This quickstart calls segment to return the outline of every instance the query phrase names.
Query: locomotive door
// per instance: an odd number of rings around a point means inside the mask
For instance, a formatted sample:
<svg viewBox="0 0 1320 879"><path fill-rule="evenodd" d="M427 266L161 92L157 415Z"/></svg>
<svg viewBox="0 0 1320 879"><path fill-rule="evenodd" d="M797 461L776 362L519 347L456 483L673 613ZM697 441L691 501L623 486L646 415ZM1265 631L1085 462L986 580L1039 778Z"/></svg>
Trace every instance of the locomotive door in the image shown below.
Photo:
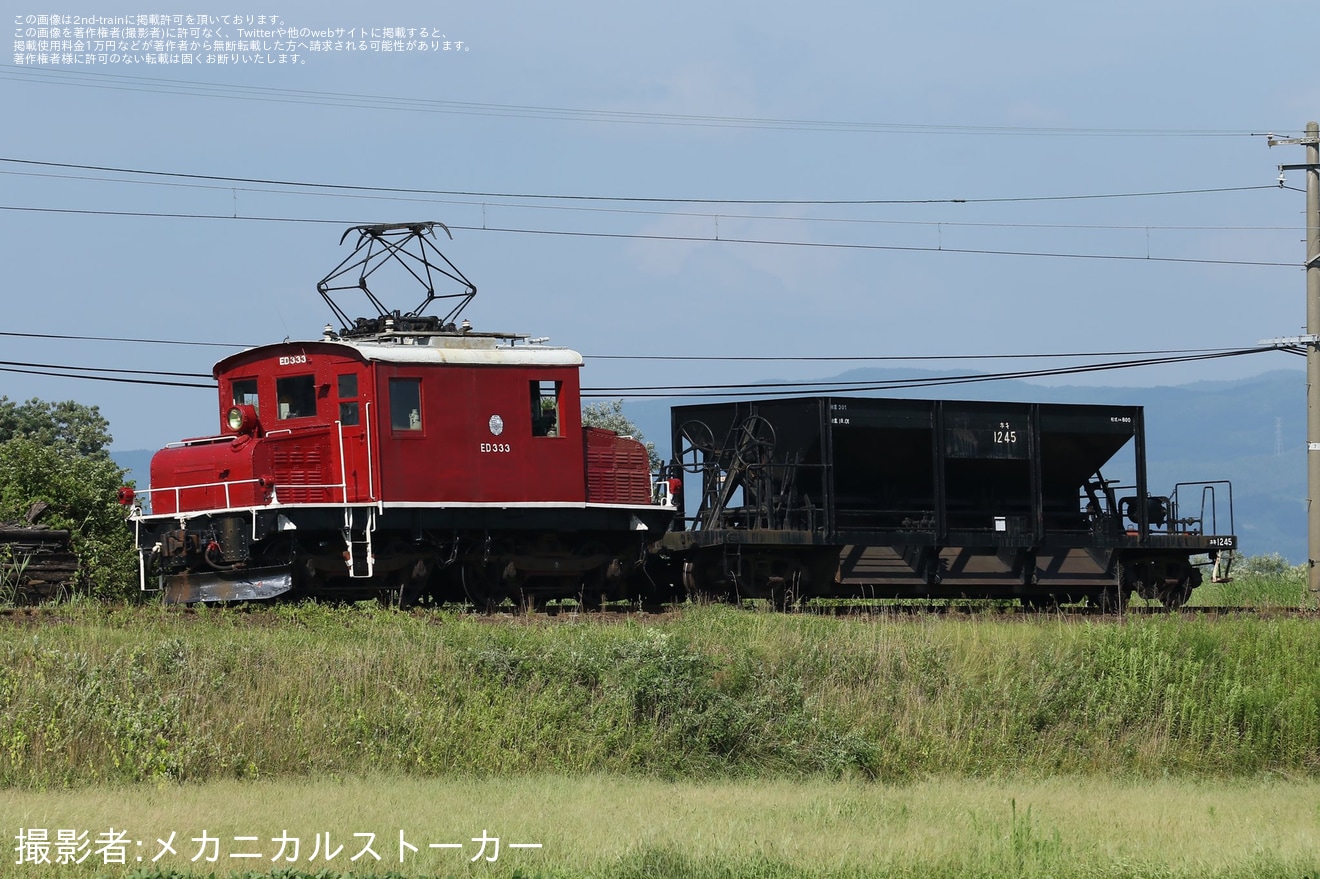
<svg viewBox="0 0 1320 879"><path fill-rule="evenodd" d="M337 417L342 445L343 464L343 477L346 484L343 502L348 503L374 500L378 487L371 469L369 428L370 402L360 395L361 381L358 372L338 373L336 380L338 408Z"/></svg>

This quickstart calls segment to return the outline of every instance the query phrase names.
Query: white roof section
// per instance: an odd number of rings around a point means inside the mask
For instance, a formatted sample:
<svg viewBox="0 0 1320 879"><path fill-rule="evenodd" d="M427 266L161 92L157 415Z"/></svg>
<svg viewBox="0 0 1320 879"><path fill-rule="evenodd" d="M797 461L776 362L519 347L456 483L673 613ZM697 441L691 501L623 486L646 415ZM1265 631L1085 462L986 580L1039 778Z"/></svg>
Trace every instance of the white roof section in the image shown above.
<svg viewBox="0 0 1320 879"><path fill-rule="evenodd" d="M217 375L237 359L250 362L255 358L266 358L290 352L332 351L337 349L346 357L385 363L419 365L579 367L583 364L582 356L574 350L523 341L523 337L489 334L424 333L412 334L399 333L360 338L327 338L303 341L291 341L255 347L223 359L214 366Z"/></svg>
<svg viewBox="0 0 1320 879"><path fill-rule="evenodd" d="M495 340L480 337L422 336L416 337L402 336L390 341L362 340L343 340L327 343L355 349L367 360L391 363L410 364L430 364L524 366L581 366L583 362L581 355L571 349L530 344L516 345L496 345ZM490 344L464 344L484 342Z"/></svg>

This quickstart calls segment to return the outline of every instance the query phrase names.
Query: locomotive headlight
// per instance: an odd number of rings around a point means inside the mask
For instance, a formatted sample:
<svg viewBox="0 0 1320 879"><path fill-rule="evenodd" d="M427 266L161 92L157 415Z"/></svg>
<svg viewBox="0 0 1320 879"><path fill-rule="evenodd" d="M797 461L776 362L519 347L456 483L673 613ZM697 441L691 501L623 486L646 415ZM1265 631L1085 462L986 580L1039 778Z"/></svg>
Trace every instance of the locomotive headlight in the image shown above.
<svg viewBox="0 0 1320 879"><path fill-rule="evenodd" d="M255 434L259 431L258 417L255 407L247 404L236 404L226 411L224 421L225 427L232 432L240 434Z"/></svg>

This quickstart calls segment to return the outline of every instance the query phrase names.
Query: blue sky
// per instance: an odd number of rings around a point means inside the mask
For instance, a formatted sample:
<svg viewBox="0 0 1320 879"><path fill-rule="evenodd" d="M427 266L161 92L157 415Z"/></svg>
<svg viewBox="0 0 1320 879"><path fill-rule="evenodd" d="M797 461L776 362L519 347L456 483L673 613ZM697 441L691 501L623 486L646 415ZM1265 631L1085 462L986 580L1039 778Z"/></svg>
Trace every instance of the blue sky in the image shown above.
<svg viewBox="0 0 1320 879"><path fill-rule="evenodd" d="M1237 347L1303 332L1303 194L1274 186L1278 164L1304 161L1301 147L1268 148L1259 133L1296 134L1320 109L1302 3L942 4L671 2L658 7L593 2L325 4L216 7L210 14L272 15L299 29L428 28L464 49L407 53L302 51L298 64L17 65L12 44L0 62L0 158L228 178L210 181L0 162L6 331L248 344L314 337L330 317L314 286L348 251L337 244L347 224L440 219L455 230L442 248L480 291L465 315L480 329L527 332L588 354L583 384L600 387L828 377L858 363L598 361L589 355L819 356L997 354ZM0 373L0 395L94 402L109 417L117 449L148 448L218 427L212 392ZM6 361L206 374L225 348L2 337ZM1301 363L1274 353L1077 379L1133 386L1231 378ZM490 195L466 196L256 185L232 178ZM26 31L28 15L93 11L7 4L6 23ZM201 13L168 2L154 12Z"/></svg>

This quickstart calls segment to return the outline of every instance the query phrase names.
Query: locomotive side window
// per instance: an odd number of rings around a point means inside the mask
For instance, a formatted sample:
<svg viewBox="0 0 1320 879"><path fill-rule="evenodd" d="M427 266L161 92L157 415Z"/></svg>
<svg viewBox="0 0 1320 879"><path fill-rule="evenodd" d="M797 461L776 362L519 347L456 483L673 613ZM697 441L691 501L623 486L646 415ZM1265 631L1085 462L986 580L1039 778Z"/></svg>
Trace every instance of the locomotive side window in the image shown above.
<svg viewBox="0 0 1320 879"><path fill-rule="evenodd" d="M530 385L532 436L558 436L559 398L562 382L554 381L532 381Z"/></svg>
<svg viewBox="0 0 1320 879"><path fill-rule="evenodd" d="M250 405L259 411L257 387L257 379L236 380L232 384L232 404L237 405Z"/></svg>
<svg viewBox="0 0 1320 879"><path fill-rule="evenodd" d="M420 405L420 379L389 379L389 397L392 429L398 431L418 431L422 429Z"/></svg>
<svg viewBox="0 0 1320 879"><path fill-rule="evenodd" d="M276 389L278 404L278 418L282 420L316 415L314 376L308 375L276 378Z"/></svg>
<svg viewBox="0 0 1320 879"><path fill-rule="evenodd" d="M359 424L359 405L356 401L358 394L358 376L354 374L338 375L339 419L343 426L353 426Z"/></svg>

